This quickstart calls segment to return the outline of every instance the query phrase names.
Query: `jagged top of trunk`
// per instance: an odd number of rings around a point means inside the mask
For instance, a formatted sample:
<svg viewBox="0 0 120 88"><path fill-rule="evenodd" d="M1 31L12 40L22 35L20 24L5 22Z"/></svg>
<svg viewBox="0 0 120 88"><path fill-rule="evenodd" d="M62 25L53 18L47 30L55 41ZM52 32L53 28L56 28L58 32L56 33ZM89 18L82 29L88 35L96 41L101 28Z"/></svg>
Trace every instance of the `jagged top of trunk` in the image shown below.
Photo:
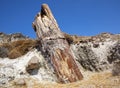
<svg viewBox="0 0 120 88"><path fill-rule="evenodd" d="M46 16L50 19L54 19L54 17L50 9L47 4L42 4L41 9L41 14L42 18L44 16Z"/></svg>
<svg viewBox="0 0 120 88"><path fill-rule="evenodd" d="M44 38L48 39L47 38L53 39L60 38L64 38L64 36L61 32L59 27L51 11L47 4L42 4L41 8L41 12L39 12L36 16L34 21L32 25L34 30L35 30L36 33L38 38L44 39Z"/></svg>

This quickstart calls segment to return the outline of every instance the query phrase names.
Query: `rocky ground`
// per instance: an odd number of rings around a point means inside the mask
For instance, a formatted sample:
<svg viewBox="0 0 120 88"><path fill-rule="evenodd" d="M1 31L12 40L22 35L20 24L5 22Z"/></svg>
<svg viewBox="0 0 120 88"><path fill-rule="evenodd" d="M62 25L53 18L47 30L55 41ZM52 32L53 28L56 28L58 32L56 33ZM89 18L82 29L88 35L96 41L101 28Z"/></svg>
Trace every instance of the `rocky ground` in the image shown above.
<svg viewBox="0 0 120 88"><path fill-rule="evenodd" d="M120 86L120 61L119 62L120 56L120 46L119 41L120 35L118 34L115 35L107 33L104 33L102 34L90 37L85 40L83 40L85 39L80 37L81 40L77 41L78 42L74 43L75 39L71 39L72 43L71 41L70 46L80 70L83 75L83 80L71 83L65 84L58 83L58 80L53 69L51 69L51 64L46 60L42 54L37 48L33 48L24 55L21 56L14 59L11 59L7 57L3 58L4 57L0 58L0 88L21 88L19 87L28 88L56 88L57 85L57 88L119 88ZM1 42L1 45L5 43ZM14 41L13 39L12 42Z"/></svg>

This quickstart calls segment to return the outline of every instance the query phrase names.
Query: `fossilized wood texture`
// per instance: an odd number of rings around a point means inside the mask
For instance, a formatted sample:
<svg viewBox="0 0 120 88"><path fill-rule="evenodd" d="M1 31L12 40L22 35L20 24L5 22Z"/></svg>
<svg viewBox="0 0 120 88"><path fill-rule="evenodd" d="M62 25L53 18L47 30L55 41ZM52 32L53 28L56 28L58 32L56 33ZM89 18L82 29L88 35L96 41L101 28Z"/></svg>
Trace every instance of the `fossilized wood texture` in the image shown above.
<svg viewBox="0 0 120 88"><path fill-rule="evenodd" d="M33 27L37 35L37 36L41 43L41 49L42 47L41 51L45 53L47 53L47 57L44 58L50 59L51 63L52 64L59 81L63 83L70 82L74 82L78 80L81 80L83 77L76 63L73 55L70 49L70 47L64 36L64 35L60 30L57 23L52 14L50 9L49 9L48 5L44 4L43 4L41 8L41 12L37 14L36 18L35 16L35 21L33 23Z"/></svg>

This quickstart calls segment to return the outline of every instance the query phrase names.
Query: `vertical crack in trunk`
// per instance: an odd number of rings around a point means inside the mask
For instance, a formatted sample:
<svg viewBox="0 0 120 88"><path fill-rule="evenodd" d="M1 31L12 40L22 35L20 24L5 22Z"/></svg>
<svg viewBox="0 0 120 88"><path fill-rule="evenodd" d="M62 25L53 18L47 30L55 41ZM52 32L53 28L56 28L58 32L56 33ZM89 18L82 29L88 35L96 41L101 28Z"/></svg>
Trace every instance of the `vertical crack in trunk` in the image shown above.
<svg viewBox="0 0 120 88"><path fill-rule="evenodd" d="M73 55L70 49L70 47L68 43L65 39L64 35L60 30L57 23L52 14L52 13L47 4L43 4L41 8L41 13L37 14L37 15L34 22L33 23L33 27L37 35L37 36L40 40L43 48L41 49L45 49L42 51L46 52L47 50L47 54L51 55L48 57L47 58L51 60L51 64L53 64L53 67L55 71L59 81L63 83L74 82L82 79L83 77L76 63Z"/></svg>

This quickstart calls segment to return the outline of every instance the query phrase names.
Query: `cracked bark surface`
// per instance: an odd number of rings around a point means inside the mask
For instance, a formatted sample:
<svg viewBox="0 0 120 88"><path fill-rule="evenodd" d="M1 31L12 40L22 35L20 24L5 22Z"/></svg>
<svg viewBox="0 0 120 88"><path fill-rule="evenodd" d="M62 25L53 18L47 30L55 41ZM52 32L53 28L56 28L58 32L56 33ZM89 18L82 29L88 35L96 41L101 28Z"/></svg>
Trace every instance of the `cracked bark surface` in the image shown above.
<svg viewBox="0 0 120 88"><path fill-rule="evenodd" d="M33 26L34 29L37 35L37 36L41 43L40 42L42 49L42 51L47 54L47 55L46 59L50 59L52 65L54 69L56 75L57 75L59 82L65 83L74 82L82 79L83 77L80 71L80 70L77 65L74 57L72 51L71 53L70 47L64 36L64 35L60 30L60 28L59 28L57 23L53 15L52 14L52 13L47 4L43 4L41 7L41 12L36 15L38 16L36 16L32 26Z"/></svg>

